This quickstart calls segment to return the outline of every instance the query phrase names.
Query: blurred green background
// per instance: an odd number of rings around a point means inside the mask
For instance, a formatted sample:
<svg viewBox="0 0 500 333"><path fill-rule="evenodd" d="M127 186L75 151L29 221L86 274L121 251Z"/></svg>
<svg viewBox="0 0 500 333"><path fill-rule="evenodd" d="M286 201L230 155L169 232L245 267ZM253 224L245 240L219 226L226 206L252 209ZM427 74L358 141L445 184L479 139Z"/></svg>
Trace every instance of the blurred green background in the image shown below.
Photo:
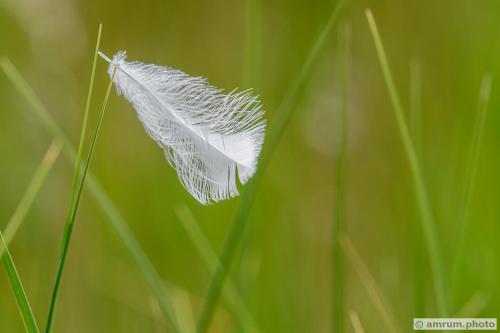
<svg viewBox="0 0 500 333"><path fill-rule="evenodd" d="M482 75L489 73L495 78L473 192L463 262L454 296L453 315L463 308L462 317L496 317L500 309L500 228L499 87L496 78L500 76L500 2L493 0L404 1L386 0L372 1L348 0L340 15L339 24L349 24L353 40L349 81L346 219L348 235L374 279L401 332L411 332L413 316L437 317L435 298L409 168L364 13L366 7L373 9L408 119L411 63L419 64L422 82L422 167L449 276L456 251L459 231L457 227ZM24 76L76 146L78 140L97 29L103 22L102 50L110 56L120 49L128 51L129 59L171 66L190 74L207 77L211 83L226 90L252 88L261 96L270 127L277 109L336 3L322 0L173 1L0 0L0 56L7 56ZM338 151L339 79L338 24L335 25L296 106L296 112L266 172L230 277L251 310L262 332L331 332L331 268L332 226L334 219L334 160ZM146 135L131 106L113 91L91 168L124 217L163 279L178 310L186 320L197 316L211 275L173 211L179 204L189 206L215 250L220 250L240 199L201 207L182 187L157 145ZM161 332L165 328L158 303L116 232L109 226L97 202L85 191L74 231L55 320L55 332ZM10 248L39 324L44 325L68 202L73 167L60 156ZM0 221L2 231L12 214L38 164L52 139L4 74L0 72ZM346 313L356 312L367 332L385 332L385 324L351 262L346 259ZM24 328L5 273L0 276L0 332L21 332ZM226 301L220 301L211 332L237 332L241 331ZM94 123L108 80L105 61L98 60L92 117ZM346 332L354 331L346 317Z"/></svg>

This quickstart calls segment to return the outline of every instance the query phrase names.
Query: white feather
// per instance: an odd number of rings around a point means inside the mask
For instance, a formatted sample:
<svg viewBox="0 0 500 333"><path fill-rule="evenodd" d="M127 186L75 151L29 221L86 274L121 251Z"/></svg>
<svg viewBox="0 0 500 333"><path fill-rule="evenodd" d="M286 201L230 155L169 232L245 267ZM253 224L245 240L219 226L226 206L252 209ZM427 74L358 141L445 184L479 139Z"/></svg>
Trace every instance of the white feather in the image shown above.
<svg viewBox="0 0 500 333"><path fill-rule="evenodd" d="M192 77L178 70L155 65L124 61L127 53L120 51L111 60L100 53L110 64L108 71L111 76L115 66L116 70L114 80L118 93L124 96L134 107L146 131L164 151L166 158L175 169L181 182L190 194L203 204L224 200L238 195L236 171L240 182L244 185L255 172L258 158L264 138L265 122L258 98L251 95L250 91L225 93L221 90L209 85L205 79L200 77Z"/></svg>

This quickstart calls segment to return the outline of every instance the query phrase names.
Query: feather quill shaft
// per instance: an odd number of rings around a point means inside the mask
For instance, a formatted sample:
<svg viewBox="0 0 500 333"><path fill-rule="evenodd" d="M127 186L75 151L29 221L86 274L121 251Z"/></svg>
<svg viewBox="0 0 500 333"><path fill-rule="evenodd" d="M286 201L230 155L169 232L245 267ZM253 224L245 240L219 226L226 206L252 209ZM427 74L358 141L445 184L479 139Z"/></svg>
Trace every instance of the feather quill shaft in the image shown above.
<svg viewBox="0 0 500 333"><path fill-rule="evenodd" d="M203 205L227 199L238 195L237 178L243 185L255 173L258 158L263 143L266 124L258 97L252 95L250 90L226 93L212 86L203 78L190 76L176 69L138 62L127 62L125 51L120 51L111 59L99 52L100 56L110 63L108 71L110 76L116 66L114 82L119 95L123 95L134 107L138 117L150 137L162 148L167 159L177 172L181 182L188 192Z"/></svg>

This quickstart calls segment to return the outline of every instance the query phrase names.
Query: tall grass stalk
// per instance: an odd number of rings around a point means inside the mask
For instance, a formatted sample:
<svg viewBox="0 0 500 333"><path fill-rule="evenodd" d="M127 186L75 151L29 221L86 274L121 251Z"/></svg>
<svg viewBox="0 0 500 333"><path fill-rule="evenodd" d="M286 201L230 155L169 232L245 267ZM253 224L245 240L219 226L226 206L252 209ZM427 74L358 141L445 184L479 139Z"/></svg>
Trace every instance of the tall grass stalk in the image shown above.
<svg viewBox="0 0 500 333"><path fill-rule="evenodd" d="M101 37L102 25L99 26L93 60L90 80L85 107L80 138L75 167L73 173L70 198L67 216L66 217L65 226L59 258L56 270L54 286L52 292L45 331L47 333L51 331L54 312L59 289L60 281L73 228L74 222L74 217L78 206L79 200L77 200L77 192L80 175L80 166L86 134L89 113L93 89L95 74L97 59L97 52L99 48Z"/></svg>
<svg viewBox="0 0 500 333"><path fill-rule="evenodd" d="M68 251L73 229L83 190L84 185L91 162L93 154L102 123L111 90L116 69L116 67L108 86L104 99L101 111L92 139L88 154L81 178L77 187L73 189L76 193L72 193L72 199L70 204L65 226L61 249L55 277L54 286L52 292L45 333L50 333L59 290L63 271ZM78 178L79 171L78 154L74 174ZM81 136L81 140L85 140L85 136ZM83 128L81 132L85 132Z"/></svg>
<svg viewBox="0 0 500 333"><path fill-rule="evenodd" d="M410 66L410 115L409 119L412 138L414 143L416 155L422 166L423 162L422 131L422 83L420 63L417 59L412 59ZM414 245L415 263L414 267L415 277L415 315L421 317L425 317L427 286L427 266L425 260L426 256L425 249L425 239L420 225L416 224L414 227Z"/></svg>
<svg viewBox="0 0 500 333"><path fill-rule="evenodd" d="M17 206L12 216L8 222L4 231L4 236L7 247L13 239L42 186L59 155L62 147L61 143L56 140L54 140L49 147L36 170L27 188ZM4 254L0 249L0 257Z"/></svg>
<svg viewBox="0 0 500 333"><path fill-rule="evenodd" d="M463 192L461 202L457 219L459 232L456 250L456 256L453 261L452 280L452 285L456 287L460 269L463 259L464 253L465 241L468 228L469 215L472 197L479 163L484 131L488 110L488 106L491 94L492 83L493 79L490 75L485 75L482 80L478 103L478 107L476 115L468 162L466 168Z"/></svg>
<svg viewBox="0 0 500 333"><path fill-rule="evenodd" d="M332 270L331 274L332 280L332 332L344 332L345 312L345 284L344 261L340 243L340 236L346 232L345 209L346 195L345 191L346 171L347 129L348 88L349 82L350 54L350 26L346 24L339 31L339 54L341 58L340 63L341 67L339 71L340 75L339 85L340 101L340 108L338 124L339 146L338 154L335 161L335 186L336 196L334 204L334 214L332 242Z"/></svg>
<svg viewBox="0 0 500 333"><path fill-rule="evenodd" d="M212 274L217 266L218 256L203 233L191 210L185 205L178 205L175 209L176 214L183 227L186 231L208 269L209 269ZM237 290L231 281L227 281L223 288L223 295L243 328L245 332L254 333L259 332L258 326L248 308L240 296Z"/></svg>
<svg viewBox="0 0 500 333"><path fill-rule="evenodd" d="M285 129L290 120L298 100L313 66L325 44L332 28L338 17L340 10L345 2L345 0L341 0L336 6L329 18L325 26L310 51L304 64L299 73L278 109L274 120L271 127L270 126L257 171L253 177L244 188L241 198L240 204L220 254L217 268L212 276L201 312L197 327L198 333L205 333L209 326L217 303L219 299L223 284L231 265L235 253L249 217L251 209L256 193L257 188Z"/></svg>
<svg viewBox="0 0 500 333"><path fill-rule="evenodd" d="M162 313L167 321L171 323L175 332L179 332L175 323L177 322L174 310L169 296L166 291L161 278L127 224L122 215L94 175L89 170L86 183L91 194L95 200L100 206L108 221L118 234L124 243L132 258L134 260L145 277L147 282L154 293L158 298ZM63 151L64 155L72 164L76 164L76 151L67 137L48 111L36 94L9 59L5 58L0 58L0 67L4 72L17 90L27 101L31 107L31 110L40 121L49 134L55 139L63 143Z"/></svg>
<svg viewBox="0 0 500 333"><path fill-rule="evenodd" d="M2 260L8 276L14 295L15 295L19 310L21 314L25 328L28 333L37 333L39 332L37 324L29 303L25 292L17 271L3 235L0 231L0 251L6 255L2 255Z"/></svg>
<svg viewBox="0 0 500 333"><path fill-rule="evenodd" d="M389 333L396 333L400 331L392 313L382 295L381 291L372 275L369 271L365 263L352 242L347 235L342 235L340 238L340 244L344 253L356 272L369 297L377 311L378 311Z"/></svg>
<svg viewBox="0 0 500 333"><path fill-rule="evenodd" d="M401 104L381 39L373 16L370 10L366 9L366 15L369 26L374 42L379 60L390 98L405 151L407 155L414 185L416 198L421 217L422 226L424 231L434 285L435 292L438 311L441 316L445 316L449 313L448 288L442 252L438 240L435 222L433 218L430 204L424 182L418 159L404 116Z"/></svg>

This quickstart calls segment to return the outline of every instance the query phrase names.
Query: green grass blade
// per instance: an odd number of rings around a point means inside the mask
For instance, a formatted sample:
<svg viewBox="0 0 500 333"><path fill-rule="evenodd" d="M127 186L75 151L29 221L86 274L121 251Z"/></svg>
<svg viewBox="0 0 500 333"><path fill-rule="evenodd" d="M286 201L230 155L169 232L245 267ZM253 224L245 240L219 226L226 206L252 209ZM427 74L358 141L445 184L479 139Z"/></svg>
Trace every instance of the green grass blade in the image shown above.
<svg viewBox="0 0 500 333"><path fill-rule="evenodd" d="M401 332L397 325L392 312L386 302L376 282L356 248L348 236L344 235L340 235L340 244L343 251L356 272L370 299L378 312L387 329L387 332L392 333Z"/></svg>
<svg viewBox="0 0 500 333"><path fill-rule="evenodd" d="M420 65L418 60L414 59L410 65L410 123L411 133L413 140L417 157L423 165L422 128L422 108L421 104L422 86L422 82ZM428 271L426 263L425 242L422 229L419 225L415 225L414 233L415 277L415 289L414 293L415 303L415 315L418 317L426 317L427 279Z"/></svg>
<svg viewBox="0 0 500 333"><path fill-rule="evenodd" d="M203 233L196 220L193 214L186 205L180 205L175 208L175 212L179 220L194 244L198 252L208 269L209 269L212 274L217 266L218 257L216 253ZM223 295L242 326L245 330L247 332L257 333L259 330L255 321L248 308L238 293L231 281L227 281L223 288Z"/></svg>
<svg viewBox="0 0 500 333"><path fill-rule="evenodd" d="M484 130L488 111L488 106L491 94L492 82L492 77L486 74L482 80L478 104L478 110L476 114L474 127L469 156L469 160L467 164L461 204L459 207L459 213L457 218L459 231L456 252L456 256L453 263L452 278L452 285L456 286L461 264L463 260L465 241L468 228L469 214L474 186L479 162Z"/></svg>
<svg viewBox="0 0 500 333"><path fill-rule="evenodd" d="M114 75L113 71L113 75L108 86L98 121L96 126L87 158L82 175L72 201L70 205L65 227L61 248L58 264L56 270L54 285L52 292L45 332L47 333L51 332L54 314L63 271L68 251L76 216L79 207L81 196L92 157L99 132L102 125L102 122L109 97L113 82ZM75 169L79 167L79 157L77 154L77 160L74 173L78 178L79 171ZM83 136L80 140L84 140Z"/></svg>
<svg viewBox="0 0 500 333"><path fill-rule="evenodd" d="M2 256L2 260L7 273L13 291L16 298L19 309L22 316L23 321L25 328L28 333L39 333L38 327L22 284L10 253L7 247L3 234L0 231L0 251L6 254Z"/></svg>
<svg viewBox="0 0 500 333"><path fill-rule="evenodd" d="M34 174L27 188L7 225L5 229L4 236L7 247L10 244L26 215L33 203L37 195L59 155L62 147L58 141L54 140L48 149ZM0 249L0 258L3 253Z"/></svg>
<svg viewBox="0 0 500 333"><path fill-rule="evenodd" d="M401 104L385 52L374 18L370 10L366 9L366 14L369 26L374 42L381 67L397 122L403 145L407 155L414 185L417 202L421 217L422 224L428 252L439 314L444 317L449 313L448 296L448 287L444 267L444 262L437 236L436 226L432 215L431 208L426 190L417 156L404 116Z"/></svg>
<svg viewBox="0 0 500 333"><path fill-rule="evenodd" d="M169 295L166 290L161 277L149 259L123 217L97 179L89 171L87 183L91 194L99 205L115 230L124 243L130 254L144 276L151 289L158 299L163 316L172 327L173 332L181 332L173 305ZM74 155L68 159L74 160Z"/></svg>
<svg viewBox="0 0 500 333"><path fill-rule="evenodd" d="M80 136L79 144L77 153L76 164L74 171L72 182L72 188L71 193L70 208L74 203L75 197L77 189L80 170L81 158L83 153L83 149L85 140L89 113L92 96L95 77L96 66L101 37L102 29L102 24L100 24L98 30L97 39L93 58L91 74L88 90L85 106L84 112L84 116Z"/></svg>
<svg viewBox="0 0 500 333"><path fill-rule="evenodd" d="M51 298L45 331L46 333L50 333L52 327L52 323L59 287L60 281L71 236L74 221L71 217L74 207L78 206L78 202L75 201L80 172L81 159L83 152L83 148L85 140L88 121L88 117L93 89L97 59L100 42L102 29L102 25L99 25L97 38L92 65L91 75L87 97L84 111L84 115L75 166L72 179L71 193L70 197L68 213L66 217L65 227L63 237L59 259L56 270L55 282Z"/></svg>
<svg viewBox="0 0 500 333"><path fill-rule="evenodd" d="M348 93L350 58L350 28L347 23L340 31L339 36L339 53L341 58L340 79L339 91L340 95L340 115L338 123L339 147L338 154L335 160L335 169L334 174L336 194L334 205L335 209L334 214L332 243L332 332L344 332L345 320L346 316L345 311L345 286L344 259L340 244L340 236L345 233L346 229L345 214L345 194L347 135L347 121Z"/></svg>
<svg viewBox="0 0 500 333"><path fill-rule="evenodd" d="M89 170L86 183L92 195L103 211L108 221L118 234L124 243L130 254L145 277L147 282L154 293L158 298L161 310L167 321L176 322L175 311L174 313L172 303L165 289L161 278L130 229L125 220L97 179L93 175ZM72 163L76 164L76 151L67 137L55 121L33 90L10 61L6 58L0 58L0 67L21 95L25 97L31 107L31 109L41 122L43 126L52 137L63 143L63 152L66 158ZM176 324L172 324L174 327L174 331L179 332Z"/></svg>
<svg viewBox="0 0 500 333"><path fill-rule="evenodd" d="M198 333L205 333L208 328L221 292L224 281L229 269L236 250L240 241L247 222L254 199L256 194L257 186L260 182L266 168L294 111L297 101L315 62L324 46L328 36L332 28L338 17L340 10L345 2L345 0L341 0L336 6L306 59L305 63L279 107L271 127L270 126L259 164L256 173L243 190L239 207L227 236L221 253L219 257L219 264L211 279L202 309L197 328Z"/></svg>

